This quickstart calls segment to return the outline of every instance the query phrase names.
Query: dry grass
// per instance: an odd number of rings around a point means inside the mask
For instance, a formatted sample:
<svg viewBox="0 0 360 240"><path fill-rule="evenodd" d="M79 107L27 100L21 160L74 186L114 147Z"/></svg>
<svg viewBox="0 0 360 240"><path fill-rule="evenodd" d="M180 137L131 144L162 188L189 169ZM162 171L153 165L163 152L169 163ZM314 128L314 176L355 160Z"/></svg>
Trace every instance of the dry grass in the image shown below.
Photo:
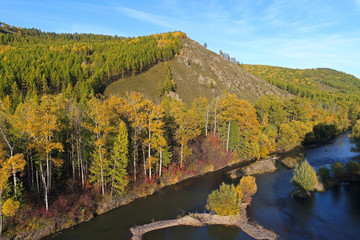
<svg viewBox="0 0 360 240"><path fill-rule="evenodd" d="M183 46L182 53L169 62L170 68L177 87L177 93L184 102L188 103L192 102L194 98L203 96L210 100L220 94L226 89L228 92L237 94L241 98L245 99L253 103L262 96L270 94L281 95L288 95L288 93L276 87L264 80L248 72L239 66L208 50L198 43L189 39L182 39ZM141 74L116 81L108 86L105 91L105 95L109 96L113 95L124 96L126 91L135 91L143 93L146 96L156 102L160 101L157 88L159 81L164 81L166 77L166 68L163 63L159 63L145 72Z"/></svg>

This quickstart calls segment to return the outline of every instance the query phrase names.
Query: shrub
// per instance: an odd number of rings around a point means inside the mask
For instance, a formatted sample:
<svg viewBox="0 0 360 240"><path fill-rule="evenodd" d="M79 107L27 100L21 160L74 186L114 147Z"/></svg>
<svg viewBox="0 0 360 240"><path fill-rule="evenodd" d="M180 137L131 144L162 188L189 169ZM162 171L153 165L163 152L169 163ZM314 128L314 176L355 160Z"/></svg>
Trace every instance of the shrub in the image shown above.
<svg viewBox="0 0 360 240"><path fill-rule="evenodd" d="M228 185L224 183L222 183L222 184L218 190L215 190L208 196L206 208L207 209L217 214L222 216L231 215L235 215L240 213L240 207L238 199L238 194L235 189L234 185Z"/></svg>
<svg viewBox="0 0 360 240"><path fill-rule="evenodd" d="M257 187L255 179L255 177L251 176L246 176L242 177L238 186L236 187L241 189L243 196L242 198L243 202L246 202L250 200L253 195L257 192Z"/></svg>
<svg viewBox="0 0 360 240"><path fill-rule="evenodd" d="M294 187L298 189L302 189L306 191L312 191L315 187L317 184L317 180L316 173L313 167L311 167L309 163L306 160L302 162L295 168L293 178L291 179L291 183L293 183Z"/></svg>
<svg viewBox="0 0 360 240"><path fill-rule="evenodd" d="M330 175L330 170L325 166L323 166L319 168L318 173L322 180L325 181L329 179Z"/></svg>
<svg viewBox="0 0 360 240"><path fill-rule="evenodd" d="M358 162L354 161L348 161L345 165L345 169L346 175L351 176L358 174L360 174L360 164Z"/></svg>
<svg viewBox="0 0 360 240"><path fill-rule="evenodd" d="M2 212L5 216L9 217L13 217L16 213L19 208L20 204L18 201L14 201L13 199L9 198L4 203L2 207Z"/></svg>
<svg viewBox="0 0 360 240"><path fill-rule="evenodd" d="M340 178L344 176L345 174L344 168L342 163L340 162L336 162L331 165L331 171L335 177Z"/></svg>

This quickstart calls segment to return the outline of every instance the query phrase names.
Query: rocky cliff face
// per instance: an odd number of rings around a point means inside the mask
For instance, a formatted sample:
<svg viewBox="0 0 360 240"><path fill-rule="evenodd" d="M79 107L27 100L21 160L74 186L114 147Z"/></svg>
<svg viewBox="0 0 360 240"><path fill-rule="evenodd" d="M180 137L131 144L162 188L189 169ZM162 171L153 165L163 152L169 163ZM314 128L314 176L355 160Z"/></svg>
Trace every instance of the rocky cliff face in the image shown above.
<svg viewBox="0 0 360 240"><path fill-rule="evenodd" d="M180 97L187 99L191 98L190 93L193 97L203 96L210 98L219 95L225 88L228 92L237 94L241 98L246 99L253 103L262 96L270 94L279 95L288 95L288 93L274 86L261 78L254 75L248 72L239 66L225 59L221 56L213 52L208 50L198 43L189 39L182 39L183 48L181 54L169 63L173 77L178 87L177 91Z"/></svg>

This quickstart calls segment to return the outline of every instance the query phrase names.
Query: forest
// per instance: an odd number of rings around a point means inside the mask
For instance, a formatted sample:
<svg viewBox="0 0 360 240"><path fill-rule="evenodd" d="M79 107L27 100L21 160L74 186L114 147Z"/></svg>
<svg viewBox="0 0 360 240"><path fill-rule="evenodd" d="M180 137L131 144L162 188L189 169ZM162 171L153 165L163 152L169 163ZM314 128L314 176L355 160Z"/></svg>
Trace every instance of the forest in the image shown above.
<svg viewBox="0 0 360 240"><path fill-rule="evenodd" d="M168 61L181 51L181 40L187 35L179 32L167 33L135 38L123 38L97 35L44 33L39 30L16 28L3 24L0 36L0 132L1 139L0 164L0 233L10 236L20 232L27 232L42 228L50 224L65 227L87 220L97 214L100 205L126 196L135 189L146 195L150 188L156 188L166 181L174 183L189 176L193 176L238 162L261 159L272 153L289 151L300 145L320 142L348 129L358 119L360 110L354 95L347 96L342 93L320 93L318 98L302 95L289 97L267 96L260 98L255 105L225 91L215 99L197 98L189 105L166 94L174 87L160 87L161 102L155 103L136 92L127 92L126 96L105 98L102 94L103 87L116 79L140 73L160 61ZM297 84L301 91L317 94L316 90Z"/></svg>

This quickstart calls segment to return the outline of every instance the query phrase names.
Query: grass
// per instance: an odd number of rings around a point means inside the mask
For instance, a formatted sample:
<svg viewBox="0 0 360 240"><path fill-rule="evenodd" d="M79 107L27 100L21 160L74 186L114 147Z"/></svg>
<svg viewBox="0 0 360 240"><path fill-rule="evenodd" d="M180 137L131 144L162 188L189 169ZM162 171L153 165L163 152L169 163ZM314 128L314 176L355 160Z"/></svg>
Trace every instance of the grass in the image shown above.
<svg viewBox="0 0 360 240"><path fill-rule="evenodd" d="M202 96L207 98L210 102L215 97L219 96L225 89L230 93L235 93L240 98L245 99L253 103L259 98L264 95L272 94L279 95L288 95L288 93L279 89L273 85L262 79L253 75L237 65L227 60L215 53L208 50L198 43L188 39L182 39L183 47L180 54L168 62L170 68L175 82L177 86L176 92L184 102L191 103L194 98ZM156 103L159 103L161 99L158 93L158 82L165 82L167 71L164 63L159 63L147 71L138 75L125 78L112 83L105 89L105 96L117 95L116 96L124 96L126 91L136 91L142 93Z"/></svg>

